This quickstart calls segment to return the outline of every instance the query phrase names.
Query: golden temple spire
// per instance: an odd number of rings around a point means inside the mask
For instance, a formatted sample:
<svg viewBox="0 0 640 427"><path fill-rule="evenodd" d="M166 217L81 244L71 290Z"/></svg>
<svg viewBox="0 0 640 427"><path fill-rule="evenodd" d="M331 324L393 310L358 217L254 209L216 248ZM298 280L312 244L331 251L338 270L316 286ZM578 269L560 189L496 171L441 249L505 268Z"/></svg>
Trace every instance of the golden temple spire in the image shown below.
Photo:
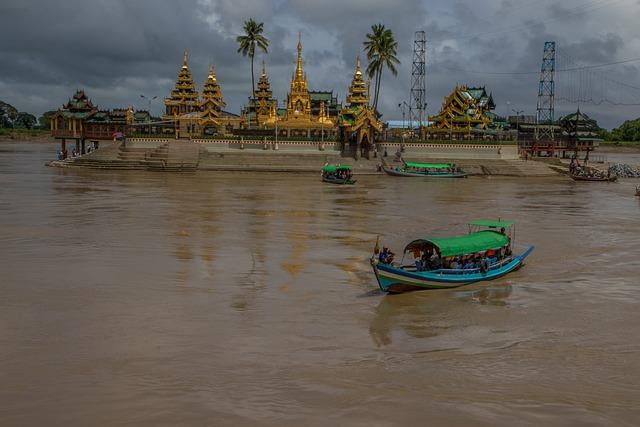
<svg viewBox="0 0 640 427"><path fill-rule="evenodd" d="M184 51L183 61L183 65L182 68L185 69L189 68L188 67L188 51L186 48Z"/></svg>
<svg viewBox="0 0 640 427"><path fill-rule="evenodd" d="M303 70L302 49L301 36L301 32L299 32L299 39L297 47L297 61L295 74L295 78L299 80L304 80L305 76Z"/></svg>
<svg viewBox="0 0 640 427"><path fill-rule="evenodd" d="M264 76L266 77L267 76L265 62L266 61L262 60L262 70L261 77Z"/></svg>
<svg viewBox="0 0 640 427"><path fill-rule="evenodd" d="M361 66L360 59L359 55L358 54L356 61L356 66L355 75L358 76L358 75L362 76Z"/></svg>
<svg viewBox="0 0 640 427"><path fill-rule="evenodd" d="M208 80L217 81L217 78L215 72L214 67L211 63L209 66Z"/></svg>

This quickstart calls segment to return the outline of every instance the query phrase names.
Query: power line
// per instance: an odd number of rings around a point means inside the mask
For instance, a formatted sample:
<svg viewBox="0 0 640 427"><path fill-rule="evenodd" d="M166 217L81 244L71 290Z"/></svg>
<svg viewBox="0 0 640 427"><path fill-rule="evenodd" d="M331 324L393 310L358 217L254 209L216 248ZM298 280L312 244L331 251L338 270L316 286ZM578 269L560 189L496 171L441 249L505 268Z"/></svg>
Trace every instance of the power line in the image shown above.
<svg viewBox="0 0 640 427"><path fill-rule="evenodd" d="M457 71L472 74L497 75L536 75L540 72L535 71L525 72L497 72L479 71L462 69L444 66L446 65L440 64L432 64L435 66L441 66L441 67L451 71ZM556 72L569 72L599 68L627 63L636 62L640 61L640 57L607 63L583 66L560 69L556 69ZM631 86L632 88L639 89L638 87Z"/></svg>

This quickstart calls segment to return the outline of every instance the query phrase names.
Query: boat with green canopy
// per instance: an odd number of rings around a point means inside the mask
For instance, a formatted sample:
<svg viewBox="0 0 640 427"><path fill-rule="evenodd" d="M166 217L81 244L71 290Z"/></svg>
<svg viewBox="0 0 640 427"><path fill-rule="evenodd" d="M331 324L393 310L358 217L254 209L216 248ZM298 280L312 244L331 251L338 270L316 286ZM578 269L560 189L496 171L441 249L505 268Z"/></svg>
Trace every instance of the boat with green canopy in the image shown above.
<svg viewBox="0 0 640 427"><path fill-rule="evenodd" d="M412 290L454 288L470 284L499 278L521 267L526 257L534 250L534 246L527 246L519 253L514 253L515 243L515 227L513 222L498 220L479 220L470 222L468 234L449 237L429 237L413 240L405 246L400 264L395 262L393 253L386 248L380 249L378 239L371 262L373 270L381 290L392 293L398 293ZM413 256L413 262L405 264L406 255Z"/></svg>
<svg viewBox="0 0 640 427"><path fill-rule="evenodd" d="M322 170L322 178L323 182L334 184L343 185L352 185L356 183L356 180L351 179L353 178L352 166L346 165L342 165L326 164Z"/></svg>
<svg viewBox="0 0 640 427"><path fill-rule="evenodd" d="M453 163L428 163L406 162L403 159L403 167L398 166L394 167L389 165L383 161L382 167L385 173L392 176L411 177L423 177L446 178L462 178L467 177L467 173L462 170Z"/></svg>

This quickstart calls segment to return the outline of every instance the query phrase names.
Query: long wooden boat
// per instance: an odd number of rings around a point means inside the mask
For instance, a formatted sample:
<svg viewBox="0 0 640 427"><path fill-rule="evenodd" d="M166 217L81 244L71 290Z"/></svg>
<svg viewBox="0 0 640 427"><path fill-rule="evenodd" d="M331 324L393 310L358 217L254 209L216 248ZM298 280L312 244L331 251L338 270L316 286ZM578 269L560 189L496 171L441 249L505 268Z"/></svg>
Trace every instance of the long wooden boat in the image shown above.
<svg viewBox="0 0 640 427"><path fill-rule="evenodd" d="M371 260L372 267L381 291L392 293L398 293L416 290L455 288L479 282L493 280L504 276L520 268L535 246L527 246L522 252L496 257L483 257L479 267L475 268L437 268L427 271L418 271L414 265L390 264L384 262L374 254ZM512 222L504 221L479 220L470 223L469 234L465 235L446 238L430 238L414 240L405 247L404 254L408 252L426 252L436 254L440 260L455 257L460 257L491 252L504 251L509 254L514 244L513 239L515 233Z"/></svg>
<svg viewBox="0 0 640 427"><path fill-rule="evenodd" d="M613 182L617 181L617 176L603 177L590 176L578 175L570 174L571 178L576 181L602 182Z"/></svg>
<svg viewBox="0 0 640 427"><path fill-rule="evenodd" d="M465 178L468 174L460 169L455 167L455 165L451 163L424 163L404 162L402 167L393 167L383 162L382 167L383 171L389 175L401 177L423 177L438 178Z"/></svg>
<svg viewBox="0 0 640 427"><path fill-rule="evenodd" d="M348 165L340 165L326 164L322 170L322 181L328 183L340 185L354 185L357 181L352 179L352 167Z"/></svg>
<svg viewBox="0 0 640 427"><path fill-rule="evenodd" d="M340 185L353 185L358 181L347 178L342 179L340 178L334 178L326 177L322 177L323 182Z"/></svg>
<svg viewBox="0 0 640 427"><path fill-rule="evenodd" d="M636 191L635 195L639 197L640 197L640 186L638 186L636 187Z"/></svg>

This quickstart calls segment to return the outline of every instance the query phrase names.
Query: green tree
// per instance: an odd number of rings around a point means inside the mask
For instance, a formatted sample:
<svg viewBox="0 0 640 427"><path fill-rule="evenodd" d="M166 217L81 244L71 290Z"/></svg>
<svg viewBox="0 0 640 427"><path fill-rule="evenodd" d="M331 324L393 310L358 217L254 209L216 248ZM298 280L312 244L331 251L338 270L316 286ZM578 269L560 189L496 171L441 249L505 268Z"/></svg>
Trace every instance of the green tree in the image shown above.
<svg viewBox="0 0 640 427"><path fill-rule="evenodd" d="M374 24L371 28L371 33L366 34L366 40L364 43L364 49L369 63L366 72L370 78L375 78L374 83L374 94L373 109L377 110L383 70L387 67L395 77L398 73L396 67L400 62L397 58L397 42L394 37L393 32L382 24Z"/></svg>
<svg viewBox="0 0 640 427"><path fill-rule="evenodd" d="M51 110L44 113L39 117L38 122L40 128L45 129L49 129L52 118L52 117L56 112L55 110Z"/></svg>
<svg viewBox="0 0 640 427"><path fill-rule="evenodd" d="M640 118L637 119L625 121L621 126L612 130L610 139L614 141L640 141Z"/></svg>
<svg viewBox="0 0 640 427"><path fill-rule="evenodd" d="M24 112L19 112L17 117L14 123L14 127L17 128L32 129L36 125L37 121L36 117L28 113Z"/></svg>
<svg viewBox="0 0 640 427"><path fill-rule="evenodd" d="M251 60L251 76L252 86L251 97L252 99L255 95L254 59L257 47L265 53L267 53L269 42L267 38L262 35L263 31L263 23L258 23L252 19L247 20L249 21L245 21L243 29L244 31L244 35L237 36L236 40L239 45L237 52L242 54L244 57L249 56Z"/></svg>

